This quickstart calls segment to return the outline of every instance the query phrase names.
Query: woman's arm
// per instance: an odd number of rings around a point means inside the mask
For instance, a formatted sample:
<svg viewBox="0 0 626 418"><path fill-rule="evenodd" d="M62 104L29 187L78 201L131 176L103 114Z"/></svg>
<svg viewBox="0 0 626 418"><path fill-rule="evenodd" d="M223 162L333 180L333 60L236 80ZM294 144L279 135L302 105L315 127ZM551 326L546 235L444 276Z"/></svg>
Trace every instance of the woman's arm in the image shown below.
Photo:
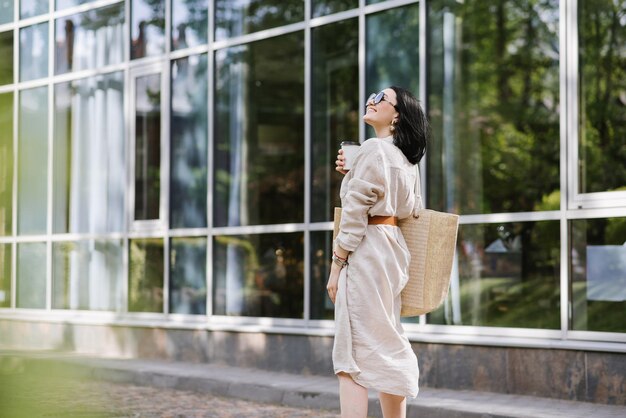
<svg viewBox="0 0 626 418"><path fill-rule="evenodd" d="M370 140L363 144L355 160L354 166L345 180L341 190L342 212L341 221L339 227L339 232L334 243L347 251L354 251L361 241L365 234L368 223L368 216L370 208L385 195L386 178L382 151L376 140Z"/></svg>

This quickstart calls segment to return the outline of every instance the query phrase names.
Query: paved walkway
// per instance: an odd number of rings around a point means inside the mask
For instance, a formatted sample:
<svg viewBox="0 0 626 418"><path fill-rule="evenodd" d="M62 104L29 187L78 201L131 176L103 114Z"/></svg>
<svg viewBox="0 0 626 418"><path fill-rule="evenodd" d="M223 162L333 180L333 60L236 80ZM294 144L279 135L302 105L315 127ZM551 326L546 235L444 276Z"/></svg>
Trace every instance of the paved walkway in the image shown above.
<svg viewBox="0 0 626 418"><path fill-rule="evenodd" d="M7 361L7 355L0 364L0 376L4 372L4 376L37 376L29 382L15 382L10 385L16 393L33 393L32 384L35 380L44 387L55 386L65 396L71 392L70 401L50 400L52 404L62 404L70 407L62 415L46 413L45 417L127 417L336 417L339 405L337 380L333 377L306 376L206 364L137 360L106 359L56 355L52 363L49 356L36 358L30 356L28 361ZM415 400L409 401L407 417L434 418L488 418L617 417L626 418L626 407L556 400L543 398L478 392L423 389ZM373 392L370 396L370 416L380 417L380 408ZM5 417L7 404L1 388L7 385L0 381L0 416ZM53 381L46 380L61 374L66 377Z"/></svg>

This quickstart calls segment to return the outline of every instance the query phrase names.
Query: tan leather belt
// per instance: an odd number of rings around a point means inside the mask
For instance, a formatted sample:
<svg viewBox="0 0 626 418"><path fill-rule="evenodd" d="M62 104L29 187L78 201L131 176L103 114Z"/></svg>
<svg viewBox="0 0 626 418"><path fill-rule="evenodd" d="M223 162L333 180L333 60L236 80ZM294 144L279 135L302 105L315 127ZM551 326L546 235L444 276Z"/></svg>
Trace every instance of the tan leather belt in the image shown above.
<svg viewBox="0 0 626 418"><path fill-rule="evenodd" d="M380 224L396 226L398 225L398 218L393 216L371 216L368 220L368 224L371 225L382 225Z"/></svg>

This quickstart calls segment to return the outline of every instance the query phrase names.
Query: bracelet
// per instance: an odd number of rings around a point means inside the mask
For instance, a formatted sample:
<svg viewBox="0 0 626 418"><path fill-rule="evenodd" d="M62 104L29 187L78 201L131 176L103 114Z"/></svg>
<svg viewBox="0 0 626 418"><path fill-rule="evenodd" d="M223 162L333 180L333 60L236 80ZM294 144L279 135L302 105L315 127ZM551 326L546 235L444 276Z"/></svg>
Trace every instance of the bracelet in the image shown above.
<svg viewBox="0 0 626 418"><path fill-rule="evenodd" d="M348 264L347 259L342 259L335 254L333 254L332 261L337 265L342 268L346 267L349 263Z"/></svg>
<svg viewBox="0 0 626 418"><path fill-rule="evenodd" d="M348 258L347 255L345 258L338 256L336 252L334 250L333 252L333 256L342 261L347 262Z"/></svg>

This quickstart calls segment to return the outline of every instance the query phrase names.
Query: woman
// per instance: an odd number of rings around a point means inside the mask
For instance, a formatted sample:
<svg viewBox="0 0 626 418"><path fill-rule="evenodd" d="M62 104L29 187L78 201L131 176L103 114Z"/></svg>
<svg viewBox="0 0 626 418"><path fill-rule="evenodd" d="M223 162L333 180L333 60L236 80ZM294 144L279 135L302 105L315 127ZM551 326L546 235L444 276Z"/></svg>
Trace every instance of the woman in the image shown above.
<svg viewBox="0 0 626 418"><path fill-rule="evenodd" d="M368 404L367 387L378 391L384 418L406 417L406 397L417 397L419 371L416 357L400 323L400 294L408 279L409 252L396 221L409 216L417 206L421 207L421 197L415 195L416 165L424 155L428 133L428 124L423 111L415 97L405 89L393 86L370 96L366 103L366 113L362 119L376 130L376 138L369 139L361 146L350 171L343 170L344 158L340 150L336 163L336 170L345 174L341 187L342 215L339 232L334 243L332 264L327 287L329 296L335 305L335 318L336 326L333 353L334 370L339 379L342 417L366 417Z"/></svg>

